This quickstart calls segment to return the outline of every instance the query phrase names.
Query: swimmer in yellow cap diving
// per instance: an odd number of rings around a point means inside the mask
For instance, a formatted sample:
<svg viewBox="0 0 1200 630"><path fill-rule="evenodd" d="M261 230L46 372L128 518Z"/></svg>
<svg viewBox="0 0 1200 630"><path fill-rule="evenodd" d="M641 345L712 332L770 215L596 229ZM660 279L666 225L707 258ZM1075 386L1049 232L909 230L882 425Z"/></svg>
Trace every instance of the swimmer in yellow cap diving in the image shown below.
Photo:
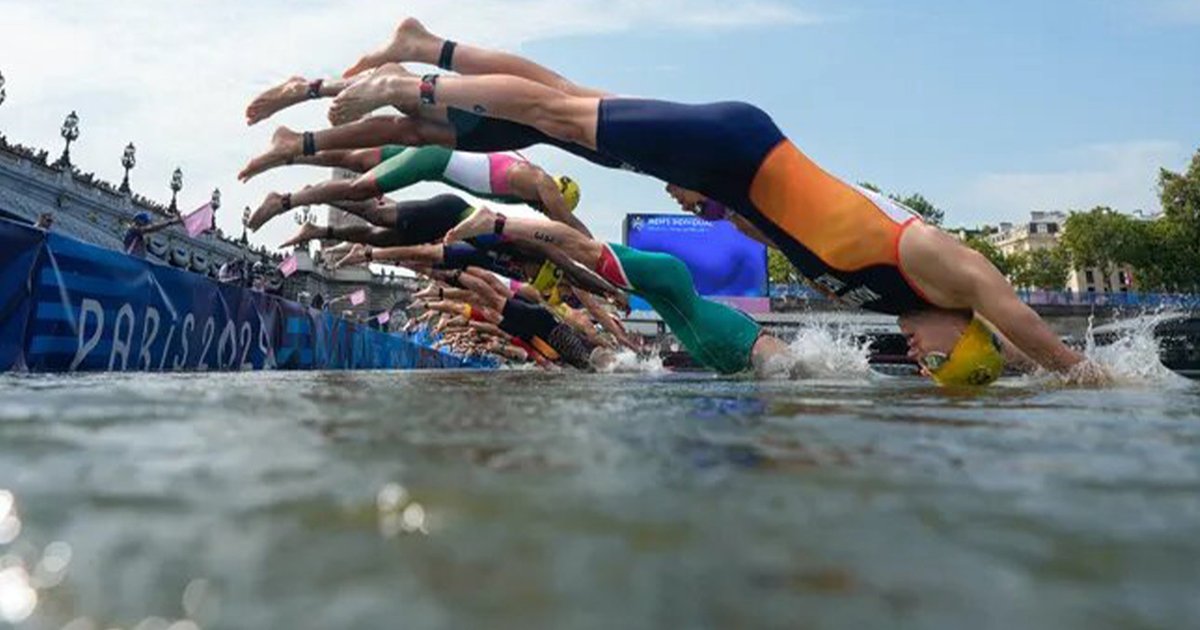
<svg viewBox="0 0 1200 630"><path fill-rule="evenodd" d="M759 107L739 102L690 105L666 101L573 92L517 76L412 75L403 68L405 46L393 43L357 63L351 73L374 69L371 75L339 93L328 115L334 125L350 123L385 105L401 108L452 107L529 126L563 142L583 146L635 169L723 204L777 245L808 281L843 303L875 312L897 315L914 357L939 385L978 386L996 381L1004 365L1035 366L1066 374L1074 381L1099 384L1111 380L1104 370L1067 346L1031 308L1022 302L1006 279L985 257L920 219L913 211L883 196L840 181L803 154Z"/></svg>

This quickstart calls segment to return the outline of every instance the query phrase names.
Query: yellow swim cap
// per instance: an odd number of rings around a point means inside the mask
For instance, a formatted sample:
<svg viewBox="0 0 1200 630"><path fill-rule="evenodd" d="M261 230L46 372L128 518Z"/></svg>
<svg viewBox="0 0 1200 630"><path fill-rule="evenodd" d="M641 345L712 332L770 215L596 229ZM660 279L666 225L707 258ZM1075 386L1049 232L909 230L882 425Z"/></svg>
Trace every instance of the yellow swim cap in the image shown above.
<svg viewBox="0 0 1200 630"><path fill-rule="evenodd" d="M934 381L940 386L963 387L980 387L988 385L999 379L1003 372L1005 364L998 342L990 329L978 319L974 319L967 327L948 356L942 353L931 353L922 359L922 363L929 371Z"/></svg>
<svg viewBox="0 0 1200 630"><path fill-rule="evenodd" d="M581 190L578 184L572 178L565 176L559 176L554 178L559 190L562 194L569 208L573 212L577 207L581 197Z"/></svg>
<svg viewBox="0 0 1200 630"><path fill-rule="evenodd" d="M541 267L531 285L548 301L553 301L554 297L557 293L557 288L563 272L555 265L547 260Z"/></svg>

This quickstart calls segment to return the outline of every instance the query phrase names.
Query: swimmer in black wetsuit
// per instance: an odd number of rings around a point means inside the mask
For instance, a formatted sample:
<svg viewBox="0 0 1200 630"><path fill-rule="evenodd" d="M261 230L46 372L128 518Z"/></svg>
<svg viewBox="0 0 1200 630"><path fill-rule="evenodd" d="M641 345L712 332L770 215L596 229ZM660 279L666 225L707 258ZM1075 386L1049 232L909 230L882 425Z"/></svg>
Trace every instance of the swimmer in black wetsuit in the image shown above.
<svg viewBox="0 0 1200 630"><path fill-rule="evenodd" d="M525 342L539 353L552 360L559 360L578 369L588 370L605 369L615 363L615 354L608 348L594 345L568 324L561 321L546 307L525 301L513 295L512 290L493 275L477 268L468 268L466 272L455 273L447 278L453 284L457 284L471 292L473 308L464 313L468 318L495 324L504 332Z"/></svg>
<svg viewBox="0 0 1200 630"><path fill-rule="evenodd" d="M320 226L308 223L304 224L296 235L282 243L281 247L293 246L316 239L336 240L372 245L378 247L391 247L417 245L440 241L448 231L468 216L473 209L469 203L456 195L446 194L423 200L397 202L381 198L372 201L339 203L335 206L367 221L373 225L335 226Z"/></svg>

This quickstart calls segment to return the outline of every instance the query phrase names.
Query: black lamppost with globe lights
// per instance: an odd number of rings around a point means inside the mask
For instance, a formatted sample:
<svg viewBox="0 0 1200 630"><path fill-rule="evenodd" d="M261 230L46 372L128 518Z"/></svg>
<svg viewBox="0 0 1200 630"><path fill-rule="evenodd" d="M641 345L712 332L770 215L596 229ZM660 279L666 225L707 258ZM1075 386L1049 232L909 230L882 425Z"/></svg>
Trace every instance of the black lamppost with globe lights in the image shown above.
<svg viewBox="0 0 1200 630"><path fill-rule="evenodd" d="M135 167L136 163L136 148L131 141L125 148L121 159L121 163L124 169L124 179L119 189L121 192L128 193L131 191L129 180L129 174L131 169Z"/></svg>
<svg viewBox="0 0 1200 630"><path fill-rule="evenodd" d="M178 214L177 199L178 193L182 190L183 184L183 174L180 168L177 167L173 172L170 184L170 188L172 191L172 198L169 210L174 214Z"/></svg>
<svg viewBox="0 0 1200 630"><path fill-rule="evenodd" d="M66 142L64 150L58 161L53 165L66 169L71 167L70 156L69 150L71 143L78 139L80 134L79 123L79 118L76 112L72 111L65 119L60 130L60 135Z"/></svg>
<svg viewBox="0 0 1200 630"><path fill-rule="evenodd" d="M0 105L6 100L6 92L4 88L6 81L3 73L0 73Z"/></svg>

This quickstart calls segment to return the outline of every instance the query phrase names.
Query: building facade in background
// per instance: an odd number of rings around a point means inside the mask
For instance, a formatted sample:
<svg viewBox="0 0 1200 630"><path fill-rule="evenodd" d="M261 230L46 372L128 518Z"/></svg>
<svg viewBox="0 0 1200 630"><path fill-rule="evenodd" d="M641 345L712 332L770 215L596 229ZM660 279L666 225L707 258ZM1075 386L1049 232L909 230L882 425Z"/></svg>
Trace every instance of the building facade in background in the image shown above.
<svg viewBox="0 0 1200 630"><path fill-rule="evenodd" d="M1068 214L1061 212L1036 212L1031 212L1030 222L1021 224L1001 223L997 230L987 235L985 239L999 250L1003 255L1026 254L1036 251L1058 247ZM1127 292L1135 290L1135 277L1132 269L1126 266L1110 269L1108 273L1096 267L1070 270L1066 288L1075 293L1106 293Z"/></svg>

